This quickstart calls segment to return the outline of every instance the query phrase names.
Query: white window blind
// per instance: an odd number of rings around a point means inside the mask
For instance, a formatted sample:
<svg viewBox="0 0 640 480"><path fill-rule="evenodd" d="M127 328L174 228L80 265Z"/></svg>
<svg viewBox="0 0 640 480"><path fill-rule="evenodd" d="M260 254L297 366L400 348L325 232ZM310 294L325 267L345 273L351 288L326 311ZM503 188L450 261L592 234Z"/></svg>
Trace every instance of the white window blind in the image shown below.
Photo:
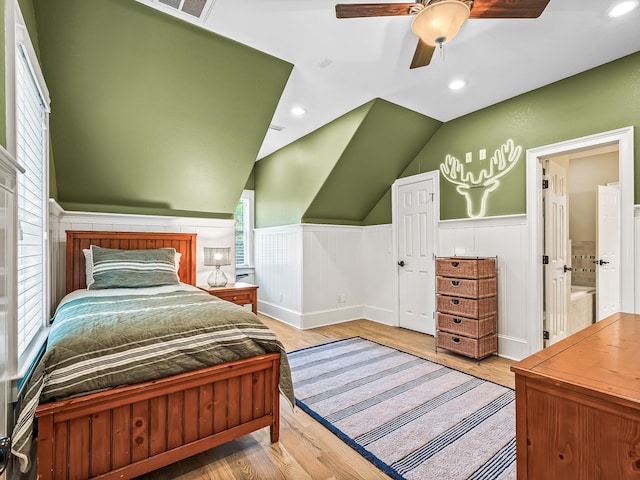
<svg viewBox="0 0 640 480"><path fill-rule="evenodd" d="M234 213L235 227L235 242L236 266L249 266L252 262L252 241L253 219L253 199L252 192L244 190Z"/></svg>
<svg viewBox="0 0 640 480"><path fill-rule="evenodd" d="M25 168L25 173L18 175L17 184L18 219L19 230L18 253L18 335L17 352L19 357L25 352L34 338L45 325L46 315L46 228L46 204L47 140L46 121L47 107L37 83L29 61L22 47L18 45L16 55L16 146L17 160Z"/></svg>

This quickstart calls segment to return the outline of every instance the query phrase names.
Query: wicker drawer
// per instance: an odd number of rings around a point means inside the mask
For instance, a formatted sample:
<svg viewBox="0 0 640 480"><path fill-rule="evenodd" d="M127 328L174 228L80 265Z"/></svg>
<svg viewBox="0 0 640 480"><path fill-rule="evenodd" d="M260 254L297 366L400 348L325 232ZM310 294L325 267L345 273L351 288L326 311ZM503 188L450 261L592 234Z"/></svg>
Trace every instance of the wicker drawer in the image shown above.
<svg viewBox="0 0 640 480"><path fill-rule="evenodd" d="M437 318L437 326L438 330L443 330L452 333L477 338L496 333L496 316L494 315L480 319L472 319L463 317L459 317L438 313Z"/></svg>
<svg viewBox="0 0 640 480"><path fill-rule="evenodd" d="M472 299L456 297L441 295L437 295L437 310L440 312L472 318L483 318L497 313L497 302L495 296L486 298L476 299Z"/></svg>
<svg viewBox="0 0 640 480"><path fill-rule="evenodd" d="M496 259L456 257L440 258L436 259L436 275L440 276L451 277L476 279L494 277L496 274Z"/></svg>
<svg viewBox="0 0 640 480"><path fill-rule="evenodd" d="M482 338L475 339L439 331L437 337L437 347L445 349L470 357L477 359L482 358L497 352L497 335L493 334Z"/></svg>
<svg viewBox="0 0 640 480"><path fill-rule="evenodd" d="M437 277L437 293L447 295L470 298L480 298L492 296L496 294L496 282L495 278L489 278L476 280L474 279L459 279L448 277Z"/></svg>

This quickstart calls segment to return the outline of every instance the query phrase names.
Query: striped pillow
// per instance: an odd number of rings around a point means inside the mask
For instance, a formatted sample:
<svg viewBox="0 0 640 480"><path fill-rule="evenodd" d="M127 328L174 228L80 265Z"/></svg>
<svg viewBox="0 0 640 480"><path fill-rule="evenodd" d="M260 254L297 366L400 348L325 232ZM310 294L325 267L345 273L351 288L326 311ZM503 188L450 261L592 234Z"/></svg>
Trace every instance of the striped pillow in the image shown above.
<svg viewBox="0 0 640 480"><path fill-rule="evenodd" d="M143 250L125 250L102 248L91 244L91 254L93 261L93 283L87 287L91 290L113 288L134 288L176 284L179 283L175 265L175 248L166 248Z"/></svg>
<svg viewBox="0 0 640 480"><path fill-rule="evenodd" d="M85 259L85 274L87 290L91 288L89 287L94 283L93 274L93 260L92 253L90 249L82 249ZM180 280L179 277L180 264L182 253L177 251L175 254L175 269L178 276L178 281Z"/></svg>

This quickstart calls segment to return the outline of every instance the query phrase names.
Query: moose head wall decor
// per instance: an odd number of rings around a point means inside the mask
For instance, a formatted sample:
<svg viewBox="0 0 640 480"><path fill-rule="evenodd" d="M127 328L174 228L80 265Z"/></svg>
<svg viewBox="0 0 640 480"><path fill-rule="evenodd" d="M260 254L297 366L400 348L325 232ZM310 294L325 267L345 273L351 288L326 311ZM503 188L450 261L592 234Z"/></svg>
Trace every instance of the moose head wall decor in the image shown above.
<svg viewBox="0 0 640 480"><path fill-rule="evenodd" d="M465 171L465 164L449 153L440 167L440 171L445 179L456 186L456 191L466 199L467 213L470 218L485 217L487 199L490 193L496 190L500 184L499 179L509 173L517 163L522 153L522 147L515 145L513 140L509 138L500 148L496 149L487 166L481 169L476 176L473 172Z"/></svg>

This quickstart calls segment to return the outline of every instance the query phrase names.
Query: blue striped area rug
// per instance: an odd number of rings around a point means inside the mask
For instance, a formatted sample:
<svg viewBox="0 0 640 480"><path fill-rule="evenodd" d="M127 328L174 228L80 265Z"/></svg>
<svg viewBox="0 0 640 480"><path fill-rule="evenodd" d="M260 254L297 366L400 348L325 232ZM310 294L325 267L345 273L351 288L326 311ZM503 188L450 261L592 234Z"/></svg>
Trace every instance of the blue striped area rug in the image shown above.
<svg viewBox="0 0 640 480"><path fill-rule="evenodd" d="M516 478L515 457L515 394L513 390L499 385L389 347L357 337L290 352L288 356L293 376L297 405L392 478L412 480L446 479L503 480Z"/></svg>

